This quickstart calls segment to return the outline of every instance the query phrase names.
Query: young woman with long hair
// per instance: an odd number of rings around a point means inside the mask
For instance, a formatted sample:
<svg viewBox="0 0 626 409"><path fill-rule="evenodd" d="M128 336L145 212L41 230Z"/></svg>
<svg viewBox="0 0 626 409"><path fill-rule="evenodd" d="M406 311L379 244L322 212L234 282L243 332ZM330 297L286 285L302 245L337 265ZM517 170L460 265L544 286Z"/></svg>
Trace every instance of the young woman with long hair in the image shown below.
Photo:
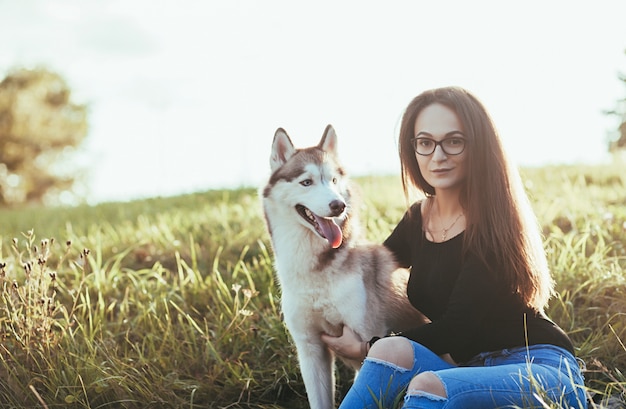
<svg viewBox="0 0 626 409"><path fill-rule="evenodd" d="M407 197L412 187L422 191L426 198L413 203L384 244L393 252L401 265L411 269L407 293L412 304L429 318L430 322L394 336L380 334L381 339L362 340L347 326L340 337L322 336L329 348L346 357L364 359L363 367L339 408L392 408L404 394L404 408L466 408L541 407L543 401L550 401L564 407L587 408L582 376L572 343L566 333L546 316L545 307L553 292L553 284L542 243L541 233L516 169L509 164L497 131L486 109L476 97L458 86L424 91L410 102L402 118L399 141L403 188Z"/></svg>

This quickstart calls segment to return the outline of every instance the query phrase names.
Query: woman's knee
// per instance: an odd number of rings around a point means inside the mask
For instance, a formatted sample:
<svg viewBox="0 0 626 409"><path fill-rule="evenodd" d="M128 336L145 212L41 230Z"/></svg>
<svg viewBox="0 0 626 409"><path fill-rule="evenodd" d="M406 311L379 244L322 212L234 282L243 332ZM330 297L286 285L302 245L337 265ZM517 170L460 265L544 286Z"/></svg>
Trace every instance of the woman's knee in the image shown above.
<svg viewBox="0 0 626 409"><path fill-rule="evenodd" d="M379 340L373 345L368 354L369 357L385 361L406 369L412 369L414 365L414 355L413 348L409 340L403 337L387 337Z"/></svg>
<svg viewBox="0 0 626 409"><path fill-rule="evenodd" d="M431 372L422 372L414 377L411 381L408 388L408 392L415 391L425 392L425 393L442 397L447 399L447 393L444 385L438 376Z"/></svg>

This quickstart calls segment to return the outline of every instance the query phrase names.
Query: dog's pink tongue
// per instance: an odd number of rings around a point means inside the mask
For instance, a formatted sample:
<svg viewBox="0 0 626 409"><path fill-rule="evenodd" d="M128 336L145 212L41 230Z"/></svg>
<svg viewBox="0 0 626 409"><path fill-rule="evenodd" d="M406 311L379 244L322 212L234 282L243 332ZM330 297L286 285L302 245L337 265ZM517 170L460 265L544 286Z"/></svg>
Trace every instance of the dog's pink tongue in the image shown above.
<svg viewBox="0 0 626 409"><path fill-rule="evenodd" d="M328 218L324 218L318 217L317 221L324 235L333 248L337 248L341 245L342 241L342 233L339 227L332 219Z"/></svg>

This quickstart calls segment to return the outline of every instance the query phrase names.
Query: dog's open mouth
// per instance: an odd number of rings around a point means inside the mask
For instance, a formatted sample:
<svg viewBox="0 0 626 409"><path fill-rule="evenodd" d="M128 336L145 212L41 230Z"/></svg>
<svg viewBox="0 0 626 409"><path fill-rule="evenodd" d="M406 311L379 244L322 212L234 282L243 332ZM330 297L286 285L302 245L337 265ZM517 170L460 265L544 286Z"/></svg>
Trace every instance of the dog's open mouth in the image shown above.
<svg viewBox="0 0 626 409"><path fill-rule="evenodd" d="M296 205L296 209L303 218L314 227L317 233L331 244L332 248L338 248L342 242L342 231L332 218L321 217L317 215L304 206L300 205Z"/></svg>

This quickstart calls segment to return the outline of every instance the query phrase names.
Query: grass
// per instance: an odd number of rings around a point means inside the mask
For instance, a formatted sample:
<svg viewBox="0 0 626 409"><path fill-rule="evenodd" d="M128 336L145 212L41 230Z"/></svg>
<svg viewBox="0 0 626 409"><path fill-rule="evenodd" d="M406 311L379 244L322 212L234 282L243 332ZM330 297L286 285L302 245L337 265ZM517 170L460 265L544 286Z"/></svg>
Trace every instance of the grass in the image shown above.
<svg viewBox="0 0 626 409"><path fill-rule="evenodd" d="M46 407L93 408L308 408L293 346L280 317L279 291L274 280L272 258L259 201L255 189L243 189L74 208L28 208L0 210L0 406L4 408ZM586 385L598 402L626 390L626 272L626 173L624 167L574 167L524 169L523 177L546 236L545 245L557 284L558 295L550 304L549 315L569 333L578 349L578 354L587 364ZM365 201L360 213L369 240L382 241L402 215L405 204L397 177L368 177L358 179ZM351 375L344 367L339 369L339 394L349 387Z"/></svg>

